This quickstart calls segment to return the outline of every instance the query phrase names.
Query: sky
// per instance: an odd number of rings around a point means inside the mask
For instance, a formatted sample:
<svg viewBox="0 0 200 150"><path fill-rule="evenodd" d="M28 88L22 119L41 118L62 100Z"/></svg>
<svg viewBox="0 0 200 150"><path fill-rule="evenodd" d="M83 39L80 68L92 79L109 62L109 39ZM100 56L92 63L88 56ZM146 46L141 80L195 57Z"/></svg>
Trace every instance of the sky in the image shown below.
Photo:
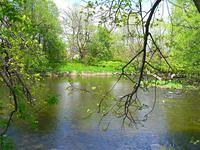
<svg viewBox="0 0 200 150"><path fill-rule="evenodd" d="M60 10L66 10L68 8L73 6L74 5L80 5L81 1L82 0L53 0L57 6ZM145 4L144 2L143 9L145 10L149 10L151 7L150 0L149 0L144 1L148 3ZM167 10L166 3L163 3L163 6L165 6L161 9L165 10L163 12L163 14L165 18L169 15Z"/></svg>
<svg viewBox="0 0 200 150"><path fill-rule="evenodd" d="M80 3L81 0L53 0L57 6L58 8L62 10L72 6L75 5L81 4Z"/></svg>
<svg viewBox="0 0 200 150"><path fill-rule="evenodd" d="M64 13L64 10L68 10L68 8L73 8L75 6L79 6L81 5L83 1L81 0L53 0L54 2L57 6L60 11L60 20L62 20L62 17ZM163 1L160 6L160 11L157 11L155 16L156 16L155 18L159 19L161 18L165 20L166 21L170 20L168 19L169 17L169 13L171 13L171 10L169 9L169 12L167 8L167 4L165 1ZM143 6L143 10L148 11L152 6L151 2L155 2L155 0L145 0L142 6ZM169 5L168 3L169 7L170 8L170 4Z"/></svg>

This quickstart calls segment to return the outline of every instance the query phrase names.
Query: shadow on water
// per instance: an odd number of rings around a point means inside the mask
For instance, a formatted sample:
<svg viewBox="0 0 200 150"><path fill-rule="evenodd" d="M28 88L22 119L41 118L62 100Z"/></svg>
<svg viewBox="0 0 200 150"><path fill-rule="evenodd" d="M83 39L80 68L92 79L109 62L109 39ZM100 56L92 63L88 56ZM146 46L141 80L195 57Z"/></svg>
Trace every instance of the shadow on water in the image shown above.
<svg viewBox="0 0 200 150"><path fill-rule="evenodd" d="M127 127L125 131L121 131L121 120L114 119L110 125L107 131L102 131L98 126L100 115L96 113L99 100L98 95L77 91L73 91L70 93L65 89L68 84L67 79L47 79L45 82L46 86L50 91L59 95L59 104L52 106L38 114L38 130L34 133L19 123L15 123L15 126L9 130L9 135L14 141L17 148L21 150L47 149L66 150L64 149L81 150L86 150L91 149L100 150L104 149L107 150L124 150L129 149L138 150L177 149L200 149L200 101L200 95L199 91L180 94L175 94L166 90L158 89L157 101L155 109L147 121L138 126L138 129ZM73 80L76 87L89 89L91 91L105 92L107 90L112 86L116 79L107 77L89 77L87 78L77 78ZM131 86L126 80L121 80L112 92L113 95L118 96L122 95L128 91ZM140 96L144 104L151 106L153 105L154 94L152 89L150 92L141 92ZM40 91L40 93L45 94L45 91ZM109 99L107 103L113 103ZM142 114L138 113L139 117Z"/></svg>

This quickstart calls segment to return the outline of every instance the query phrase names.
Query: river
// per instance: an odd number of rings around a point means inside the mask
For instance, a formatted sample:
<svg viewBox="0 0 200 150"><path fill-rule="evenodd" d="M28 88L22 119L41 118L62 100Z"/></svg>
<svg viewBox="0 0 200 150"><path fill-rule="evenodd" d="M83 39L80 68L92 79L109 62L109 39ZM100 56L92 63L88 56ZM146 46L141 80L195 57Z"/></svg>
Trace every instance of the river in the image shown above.
<svg viewBox="0 0 200 150"><path fill-rule="evenodd" d="M200 91L189 91L181 92L174 90L157 89L157 100L154 111L150 115L147 121L142 122L135 127L130 127L126 126L125 130L121 130L122 120L109 116L98 126L100 119L100 115L96 113L97 111L97 105L100 99L97 95L77 90L71 91L66 90L68 83L68 79L64 78L53 78L44 80L46 90L37 91L41 94L47 94L46 91L58 94L59 103L52 106L49 106L38 114L37 118L38 122L38 127L36 131L31 130L23 124L14 121L8 132L8 136L12 139L15 144L17 149L22 150L144 150L173 149L181 150L183 149L200 150ZM78 88L90 90L94 93L98 91L102 93L106 92L114 83L117 79L109 77L81 77L73 79L73 84ZM131 85L127 80L121 80L116 86L111 93L116 96L120 96L127 93L130 89ZM152 88L147 92L140 91L139 95L142 103L149 106L148 110L153 106L154 98L154 93ZM112 120L107 129L107 130L104 129L106 125L112 118ZM138 112L136 115L140 117L143 112Z"/></svg>

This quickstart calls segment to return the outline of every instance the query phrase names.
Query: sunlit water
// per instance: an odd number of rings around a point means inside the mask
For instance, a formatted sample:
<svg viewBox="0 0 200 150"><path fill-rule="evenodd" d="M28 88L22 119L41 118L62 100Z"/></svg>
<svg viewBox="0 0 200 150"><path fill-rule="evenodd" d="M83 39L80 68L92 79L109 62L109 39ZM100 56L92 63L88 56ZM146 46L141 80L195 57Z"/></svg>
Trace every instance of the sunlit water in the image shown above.
<svg viewBox="0 0 200 150"><path fill-rule="evenodd" d="M52 93L57 93L59 96L59 103L53 106L50 106L40 113L38 115L38 131L32 131L24 126L14 122L8 133L8 135L13 139L18 150L34 150L38 149L45 150L113 150L147 150L170 149L192 149L200 150L200 93L199 91L180 93L176 91L157 89L157 102L154 110L146 122L142 122L135 127L127 127L122 131L121 129L122 121L111 116L106 118L99 128L98 126L100 117L97 113L97 103L99 102L100 98L94 94L82 92L75 90L70 93L66 89L68 83L67 79L47 79L45 82L47 88L49 88ZM113 78L93 77L89 77L87 78L82 78L74 79L74 85L79 88L85 88L88 90L95 92L99 91L102 92L107 91L114 83L117 80ZM113 95L120 96L127 93L131 87L131 85L127 80L122 80L117 85L112 92ZM152 88L149 92L140 92L139 96L143 104L149 105L149 109L152 107L154 99L154 93ZM112 118L113 120L106 131L103 130L104 127ZM142 112L137 114L140 118L146 109ZM45 91L40 91L41 93Z"/></svg>

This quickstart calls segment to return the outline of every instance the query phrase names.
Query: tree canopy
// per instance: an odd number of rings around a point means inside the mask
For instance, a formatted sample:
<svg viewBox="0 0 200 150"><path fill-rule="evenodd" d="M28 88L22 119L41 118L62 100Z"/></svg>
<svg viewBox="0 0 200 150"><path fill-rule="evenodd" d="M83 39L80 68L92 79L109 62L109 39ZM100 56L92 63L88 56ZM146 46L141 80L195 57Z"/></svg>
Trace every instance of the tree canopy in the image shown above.
<svg viewBox="0 0 200 150"><path fill-rule="evenodd" d="M13 98L13 102L14 108L11 113L4 131L1 133L4 134L7 130L9 125L12 117L15 112L22 112L19 103L21 103L22 99L27 100L28 103L32 103L33 99L32 94L30 91L31 85L34 81L38 80L39 74L47 70L49 65L53 62L62 61L63 54L64 50L64 44L62 40L60 35L62 32L62 30L58 16L59 16L58 10L53 2L48 0L43 1L37 0L32 0L28 1L24 0L15 0L11 1L7 0L0 1L0 43L1 44L0 51L0 79L9 89Z"/></svg>

